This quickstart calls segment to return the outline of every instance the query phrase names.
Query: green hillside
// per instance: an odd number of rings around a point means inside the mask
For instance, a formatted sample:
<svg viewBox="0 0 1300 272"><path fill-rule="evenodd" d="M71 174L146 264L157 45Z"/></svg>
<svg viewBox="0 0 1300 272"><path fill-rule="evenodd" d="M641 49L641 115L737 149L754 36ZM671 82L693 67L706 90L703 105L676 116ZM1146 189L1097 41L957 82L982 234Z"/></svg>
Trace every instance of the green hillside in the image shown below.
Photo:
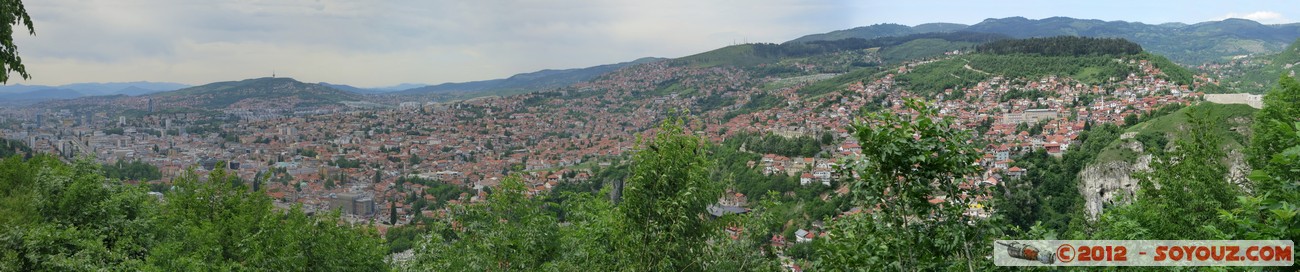
<svg viewBox="0 0 1300 272"><path fill-rule="evenodd" d="M1159 153L1169 147L1181 135L1186 135L1180 132L1188 126L1188 112L1195 110L1199 110L1206 113L1215 120L1222 120L1215 132L1223 138L1222 142L1226 150L1242 150L1244 146L1250 144L1247 136L1242 134L1248 131L1253 119L1253 115L1257 110L1246 105L1233 104L1228 105L1205 102L1200 104L1180 109L1172 113L1156 117L1129 127L1124 131L1129 137L1123 137L1112 142L1098 154L1093 164L1114 161L1122 161L1133 162L1140 154ZM1130 146L1135 142L1142 143L1143 151L1135 152Z"/></svg>
<svg viewBox="0 0 1300 272"><path fill-rule="evenodd" d="M207 109L221 109L233 106L237 103L264 102L275 102L282 100L281 106L295 107L310 107L334 104L344 101L352 101L361 100L359 95L318 84L300 82L290 78L258 78L239 81L219 82L167 92L156 93L149 96L163 103L177 103Z"/></svg>
<svg viewBox="0 0 1300 272"><path fill-rule="evenodd" d="M893 36L868 39L856 38L828 41L813 41L801 43L793 43L775 44L765 43L734 45L698 54L671 60L674 65L691 65L704 67L729 66L744 68L755 68L761 66L779 65L793 61L801 61L828 64L840 59L828 59L824 57L839 53L878 49L875 53L879 54L879 59L871 63L857 63L857 67L876 66L881 62L892 63L905 60L939 56L945 52L970 48L976 45L993 41L1008 39L1005 35L967 32L955 32L951 33L928 33L900 36Z"/></svg>
<svg viewBox="0 0 1300 272"><path fill-rule="evenodd" d="M826 33L809 35L790 41L791 43L831 40L837 40L853 38L864 39L871 39L883 37L900 36L922 33L932 31L923 31L916 29L919 28L925 30L950 30L965 28L965 25L951 24L933 24L923 28L919 26L915 28L903 25L895 24L877 24L875 25L859 27L851 29L833 31Z"/></svg>
<svg viewBox="0 0 1300 272"><path fill-rule="evenodd" d="M903 61L943 55L944 53L971 48L979 44L975 42L959 41L951 41L942 39L927 38L923 39L918 39L881 49L880 54L884 61L888 63L895 63Z"/></svg>

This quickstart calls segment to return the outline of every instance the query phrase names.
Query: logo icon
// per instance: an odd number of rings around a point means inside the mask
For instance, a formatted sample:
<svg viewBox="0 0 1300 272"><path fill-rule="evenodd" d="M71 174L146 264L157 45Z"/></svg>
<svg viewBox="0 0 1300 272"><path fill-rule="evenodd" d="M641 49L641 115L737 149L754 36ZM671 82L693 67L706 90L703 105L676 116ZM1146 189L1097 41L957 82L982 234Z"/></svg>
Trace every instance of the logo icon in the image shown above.
<svg viewBox="0 0 1300 272"><path fill-rule="evenodd" d="M1053 252L1049 251L1043 251L1031 245L1024 244L1017 242L1004 243L1000 242L997 243L1006 247L1008 256L1018 259L1041 262L1043 264L1053 264L1055 260Z"/></svg>

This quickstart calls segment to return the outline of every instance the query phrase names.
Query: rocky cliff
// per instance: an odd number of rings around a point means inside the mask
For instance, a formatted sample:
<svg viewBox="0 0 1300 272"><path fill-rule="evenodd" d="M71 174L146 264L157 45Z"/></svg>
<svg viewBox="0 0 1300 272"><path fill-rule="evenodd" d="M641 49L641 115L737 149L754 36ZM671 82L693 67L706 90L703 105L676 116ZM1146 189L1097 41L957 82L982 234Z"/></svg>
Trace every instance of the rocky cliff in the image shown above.
<svg viewBox="0 0 1300 272"><path fill-rule="evenodd" d="M1168 122L1160 119L1184 118L1182 111L1150 122L1154 124L1141 124L1123 135L1103 152L1134 154L1130 156L1100 156L1098 160L1088 164L1079 174L1078 190L1085 200L1085 212L1090 220L1096 220L1103 210L1109 207L1128 204L1134 199L1139 188L1137 179L1133 177L1134 173L1150 170L1150 164L1154 158L1146 152L1142 142L1133 139L1139 129L1151 126L1164 126L1155 129L1165 135L1175 139L1186 128L1181 120L1171 119L1177 122ZM1245 108L1241 105L1231 105L1237 112L1229 114L1230 118L1223 118L1220 134L1223 138L1223 148L1226 156L1221 161L1228 166L1224 181L1240 186L1243 190L1250 191L1250 184L1247 178L1251 170L1244 160L1243 146L1248 143L1252 119L1247 116L1254 111ZM1172 151L1174 144L1165 147L1165 152ZM1159 122L1167 122L1163 125Z"/></svg>
<svg viewBox="0 0 1300 272"><path fill-rule="evenodd" d="M1105 207L1112 206L1116 204L1127 204L1132 201L1138 188L1137 179L1133 178L1132 173L1149 170L1149 165L1153 157L1147 153L1137 157L1135 161L1111 161L1091 164L1079 173L1079 190L1085 201L1085 211L1090 220L1096 220L1098 216ZM1138 142L1130 142L1125 147L1130 148L1139 153L1142 149L1142 144Z"/></svg>

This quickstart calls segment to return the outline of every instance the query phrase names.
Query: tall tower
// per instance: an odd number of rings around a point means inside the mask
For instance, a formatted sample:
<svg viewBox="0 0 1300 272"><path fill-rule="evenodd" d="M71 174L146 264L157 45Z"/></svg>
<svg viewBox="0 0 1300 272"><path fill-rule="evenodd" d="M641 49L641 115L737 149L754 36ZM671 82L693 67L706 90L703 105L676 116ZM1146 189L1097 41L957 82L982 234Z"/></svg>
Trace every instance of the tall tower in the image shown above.
<svg viewBox="0 0 1300 272"><path fill-rule="evenodd" d="M154 101L152 98L148 98L148 104L147 109L150 113L154 112Z"/></svg>

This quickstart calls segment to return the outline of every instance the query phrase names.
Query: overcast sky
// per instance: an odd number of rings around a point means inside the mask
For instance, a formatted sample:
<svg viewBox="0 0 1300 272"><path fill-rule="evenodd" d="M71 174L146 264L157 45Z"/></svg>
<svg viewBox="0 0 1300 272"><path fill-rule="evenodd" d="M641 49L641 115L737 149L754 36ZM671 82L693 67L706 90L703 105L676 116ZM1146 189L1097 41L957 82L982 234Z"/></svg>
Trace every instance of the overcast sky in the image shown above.
<svg viewBox="0 0 1300 272"><path fill-rule="evenodd" d="M15 34L19 52L33 77L29 80L12 80L8 83L52 85L80 82L158 81L197 84L268 76L272 73L306 82L327 82L373 87L410 83L430 84L502 78L513 74L551 68L574 68L628 61L643 57L680 57L744 41L780 43L803 35L881 23L918 24L932 22L975 24L987 18L1018 16L1037 19L1055 16L1154 23L1177 22L1192 23L1230 18L1248 18L1268 24L1291 23L1300 18L1300 10L1280 1L983 1L949 1L641 0L630 1L564 0L555 1L433 0L25 0L27 8L35 23L37 35Z"/></svg>

